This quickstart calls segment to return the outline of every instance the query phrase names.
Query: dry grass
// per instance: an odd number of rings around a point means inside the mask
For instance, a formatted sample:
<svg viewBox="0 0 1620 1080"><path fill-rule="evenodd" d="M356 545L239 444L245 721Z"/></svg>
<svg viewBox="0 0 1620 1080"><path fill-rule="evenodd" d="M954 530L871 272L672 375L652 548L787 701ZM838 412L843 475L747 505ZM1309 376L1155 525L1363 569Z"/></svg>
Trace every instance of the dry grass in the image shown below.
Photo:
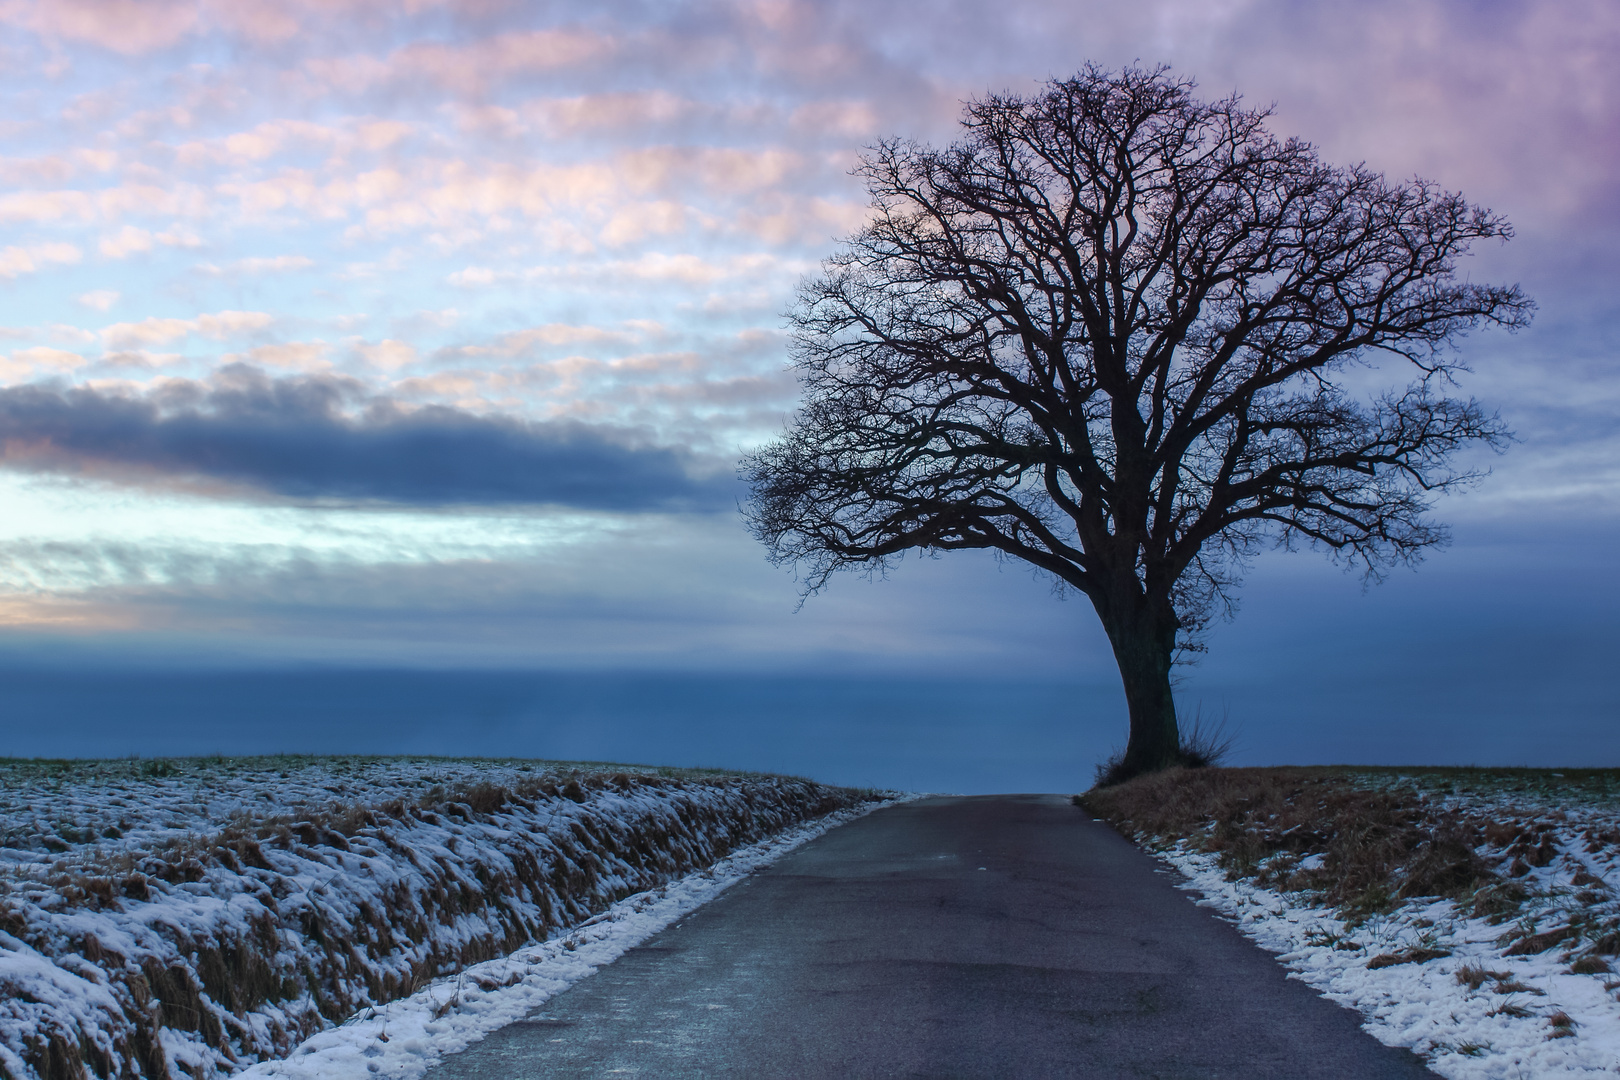
<svg viewBox="0 0 1620 1080"><path fill-rule="evenodd" d="M1370 970L1410 963L1422 963L1452 955L1448 950L1418 947L1412 947L1393 953L1382 954L1369 959L1366 966Z"/></svg>
<svg viewBox="0 0 1620 1080"><path fill-rule="evenodd" d="M1086 792L1074 800L1130 837L1152 844L1177 844L1214 855L1230 879L1303 896L1313 903L1334 907L1350 928L1413 901L1435 898L1455 901L1460 912L1504 927L1495 944L1502 957L1529 957L1556 951L1568 974L1604 977L1613 974L1612 956L1620 955L1620 897L1609 881L1620 855L1620 828L1613 825L1620 798L1620 770L1430 769L1285 767L1173 770ZM1434 959L1445 942L1425 936L1408 949L1371 956L1369 969ZM1457 978L1476 990L1490 981L1502 995L1536 993L1504 973L1464 966ZM1346 934L1316 930L1306 937L1310 945L1355 948ZM1501 1005L1505 1016L1520 1007L1509 1001ZM1411 924L1418 930L1433 925L1420 919ZM1605 989L1620 989L1620 981L1605 981Z"/></svg>
<svg viewBox="0 0 1620 1080"><path fill-rule="evenodd" d="M1503 981L1512 978L1511 973L1490 970L1474 965L1465 965L1456 972L1456 979L1459 985L1466 985L1472 990L1478 991L1486 981Z"/></svg>
<svg viewBox="0 0 1620 1080"><path fill-rule="evenodd" d="M1474 851L1482 839L1481 826L1409 789L1370 789L1344 773L1312 768L1208 768L1168 770L1079 796L1080 803L1128 836L1144 835L1163 840L1185 839L1201 850L1215 853L1230 877L1252 878L1264 886L1309 893L1354 920L1387 910L1408 897L1445 897L1465 902L1480 914L1509 915L1523 898L1523 890L1498 876ZM1304 862L1311 855L1320 855L1319 865Z"/></svg>
<svg viewBox="0 0 1620 1080"><path fill-rule="evenodd" d="M215 881L221 869L253 878L263 911L245 927L195 936L177 927L161 926L162 955L122 956L89 933L70 940L33 927L0 889L0 928L54 959L80 957L101 968L123 1011L98 1038L65 1024L45 1025L17 1051L44 1080L123 1075L178 1080L164 1053L160 1031L185 1032L233 1061L286 1052L309 1034L362 1008L407 996L435 977L508 953L556 929L582 921L632 892L657 886L793 824L866 800L870 793L828 788L799 780L680 770L546 769L502 783L437 784L401 797L235 815L214 831L179 836L148 850L101 854L93 848L26 884L48 890L52 911L126 912L177 886ZM496 825L508 836L493 853L418 861L410 838L421 825L465 827L477 823ZM375 898L345 887L344 867L355 858L409 861L419 877ZM660 789L665 797L634 814L600 818L570 805L636 790ZM266 856L279 850L332 869L332 879L307 891L291 886ZM114 763L131 773L161 775L203 767L201 762ZM70 782L81 768L30 762L29 771ZM483 931L464 935L435 933L436 924L478 925ZM302 940L297 964L288 963L283 940L289 933ZM726 811L709 796L723 790Z"/></svg>

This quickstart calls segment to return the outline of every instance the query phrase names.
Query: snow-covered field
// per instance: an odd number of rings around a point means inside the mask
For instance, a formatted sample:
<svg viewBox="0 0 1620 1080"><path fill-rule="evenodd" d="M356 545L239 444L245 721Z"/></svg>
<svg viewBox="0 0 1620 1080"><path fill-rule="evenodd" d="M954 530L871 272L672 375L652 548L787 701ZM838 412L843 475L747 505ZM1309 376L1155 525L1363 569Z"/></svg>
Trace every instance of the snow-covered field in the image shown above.
<svg viewBox="0 0 1620 1080"><path fill-rule="evenodd" d="M347 758L265 758L100 762L0 762L0 1075L27 1078L223 1076L303 1050L286 1075L333 1076L359 1062L362 1074L404 1076L585 974L806 833L800 827L874 803L876 796L780 777L514 761ZM361 1030L375 1059L355 1051L350 1035Z"/></svg>
<svg viewBox="0 0 1620 1080"><path fill-rule="evenodd" d="M1611 969L1620 944L1620 812L1612 777L1588 776L1585 783L1560 784L1562 773L1363 772L1351 776L1354 783L1404 797L1418 808L1418 829L1467 829L1487 873L1454 898L1400 896L1400 880L1390 882L1391 901L1378 911L1325 906L1320 889L1288 887L1312 882L1309 874L1329 872L1334 842L1270 845L1282 849L1242 866L1220 851L1204 851L1215 821L1180 837L1136 831L1138 840L1170 862L1194 890L1309 985L1363 1015L1366 1029L1385 1043L1417 1050L1436 1073L1454 1080L1620 1076L1620 978Z"/></svg>

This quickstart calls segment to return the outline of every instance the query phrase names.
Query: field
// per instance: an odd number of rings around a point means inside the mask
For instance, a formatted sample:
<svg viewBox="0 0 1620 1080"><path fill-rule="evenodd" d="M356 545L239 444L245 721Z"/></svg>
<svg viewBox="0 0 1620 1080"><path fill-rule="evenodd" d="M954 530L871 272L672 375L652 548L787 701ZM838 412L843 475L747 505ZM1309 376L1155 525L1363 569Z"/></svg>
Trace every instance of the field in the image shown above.
<svg viewBox="0 0 1620 1080"><path fill-rule="evenodd" d="M278 1076L418 1075L428 1064L615 956L638 936L688 910L794 837L874 803L879 796L788 778L708 771L505 760L283 757L0 763L0 1077L22 1078ZM1452 1079L1615 1075L1620 1047L1620 770L1271 768L1181 770L1089 792L1078 801L1181 870L1189 887L1315 989L1362 1014L1368 1030L1387 1043L1411 1048ZM705 882L690 872L721 865Z"/></svg>
<svg viewBox="0 0 1620 1080"><path fill-rule="evenodd" d="M386 1003L412 998L436 981L587 923L627 897L658 889L737 850L829 813L871 802L876 796L784 777L572 763L432 759L275 757L116 761L0 762L0 1075L7 1077L216 1077L284 1056L309 1037Z"/></svg>
<svg viewBox="0 0 1620 1080"><path fill-rule="evenodd" d="M1620 1065L1620 984L1613 967L1620 950L1620 770L1322 768L1176 770L1089 792L1076 801L1179 868L1194 890L1310 985L1364 1015L1366 1028L1387 1044L1411 1047L1442 1075L1454 1078L1613 1076Z"/></svg>

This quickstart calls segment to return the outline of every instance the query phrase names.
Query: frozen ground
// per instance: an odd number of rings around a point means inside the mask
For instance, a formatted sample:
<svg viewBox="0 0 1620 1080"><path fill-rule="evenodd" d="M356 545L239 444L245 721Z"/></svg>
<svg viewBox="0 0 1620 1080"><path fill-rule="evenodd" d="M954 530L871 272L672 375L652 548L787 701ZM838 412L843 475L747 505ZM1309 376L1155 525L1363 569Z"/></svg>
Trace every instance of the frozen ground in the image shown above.
<svg viewBox="0 0 1620 1080"><path fill-rule="evenodd" d="M445 1038L471 1038L485 988L511 978L511 1002L582 969L581 947L596 964L640 929L698 902L719 880L688 876L744 849L763 859L773 848L749 848L833 812L869 804L873 796L780 777L513 761L334 758L269 758L110 762L0 762L0 1074L7 1076L223 1076L280 1056L366 1009L408 1025L413 1001L442 1005L444 978L458 976L456 1004ZM477 965L497 958L498 978Z"/></svg>
<svg viewBox="0 0 1620 1080"><path fill-rule="evenodd" d="M1524 898L1512 909L1478 917L1457 900L1409 899L1380 914L1355 918L1317 904L1310 894L1260 886L1258 879L1279 880L1262 859L1251 874L1222 869L1218 855L1199 850L1199 838L1139 837L1185 876L1187 885L1303 980L1326 996L1363 1014L1366 1029L1387 1044L1414 1048L1443 1076L1458 1080L1616 1076L1620 1071L1620 978L1611 972L1613 955L1620 951L1620 807L1609 784L1559 785L1559 774L1462 777L1455 773L1408 776L1367 773L1360 778L1369 785L1416 790L1428 805L1477 824L1486 841L1476 850L1507 884L1520 886ZM1295 852L1276 856L1308 869L1321 865L1323 853Z"/></svg>

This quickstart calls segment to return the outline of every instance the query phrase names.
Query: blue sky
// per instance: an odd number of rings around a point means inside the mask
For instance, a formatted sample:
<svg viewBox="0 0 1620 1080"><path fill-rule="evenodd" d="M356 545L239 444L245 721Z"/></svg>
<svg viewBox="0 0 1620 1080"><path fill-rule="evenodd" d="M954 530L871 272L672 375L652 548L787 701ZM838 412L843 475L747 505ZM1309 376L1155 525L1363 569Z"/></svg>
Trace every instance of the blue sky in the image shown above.
<svg viewBox="0 0 1620 1080"><path fill-rule="evenodd" d="M1541 307L1529 331L1465 338L1466 390L1502 414L1519 439L1481 484L1438 505L1457 542L1370 591L1311 552L1258 561L1240 613L1182 685L1185 701L1231 714L1248 760L1389 759L1414 731L1427 758L1620 762L1619 708L1601 667L1620 645L1611 550L1620 507L1620 131L1620 15L1607 0L1507 3L892 3L525 3L343 0L0 0L0 499L0 659L13 666L162 670L279 665L825 675L834 678L963 677L1108 687L1112 668L1087 605L986 557L907 561L887 581L841 580L798 612L792 577L768 566L736 515L735 460L778 430L797 399L780 325L796 284L864 217L864 195L848 172L862 147L887 134L948 141L964 98L1071 74L1084 63L1168 62L1212 95L1275 103L1274 130L1314 141L1326 159L1430 178L1506 215L1518 237L1469 259L1471 277L1521 284ZM1117 705L1101 689L1076 710L1076 761L1124 737ZM791 768L762 733L753 761ZM1041 737L1014 739L1035 770Z"/></svg>

